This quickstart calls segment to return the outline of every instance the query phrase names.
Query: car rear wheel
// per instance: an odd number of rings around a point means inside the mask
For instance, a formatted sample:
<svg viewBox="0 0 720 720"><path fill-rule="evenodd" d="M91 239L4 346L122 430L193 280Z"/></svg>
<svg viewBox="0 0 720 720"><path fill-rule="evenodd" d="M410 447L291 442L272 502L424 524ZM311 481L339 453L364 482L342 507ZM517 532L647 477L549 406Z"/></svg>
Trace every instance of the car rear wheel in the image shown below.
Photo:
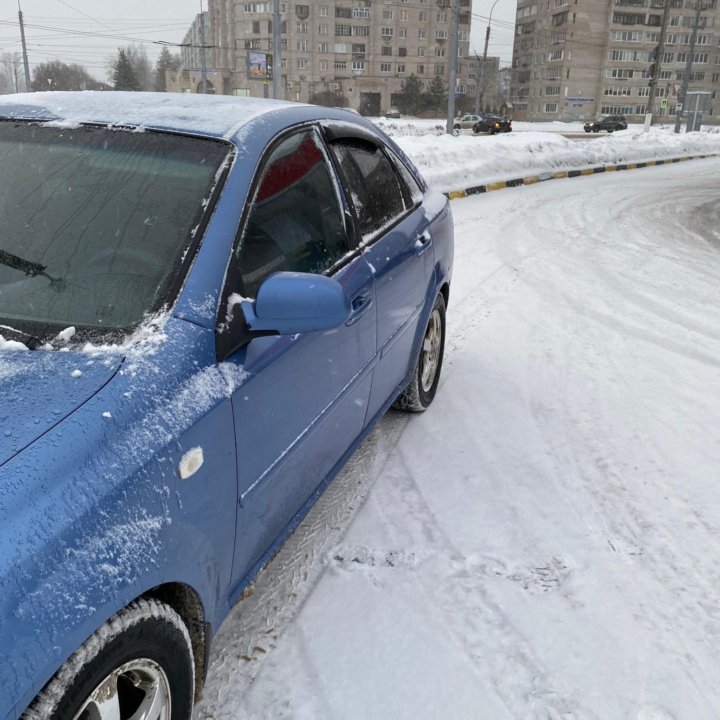
<svg viewBox="0 0 720 720"><path fill-rule="evenodd" d="M153 599L139 599L115 615L76 651L43 690L25 714L22 720L190 720L194 693L194 667L192 647L187 628L178 614L171 607Z"/></svg>
<svg viewBox="0 0 720 720"><path fill-rule="evenodd" d="M410 383L395 401L394 408L409 412L423 412L431 403L436 393L441 371L444 352L446 321L446 311L444 297L440 293L436 299L426 327L419 355Z"/></svg>

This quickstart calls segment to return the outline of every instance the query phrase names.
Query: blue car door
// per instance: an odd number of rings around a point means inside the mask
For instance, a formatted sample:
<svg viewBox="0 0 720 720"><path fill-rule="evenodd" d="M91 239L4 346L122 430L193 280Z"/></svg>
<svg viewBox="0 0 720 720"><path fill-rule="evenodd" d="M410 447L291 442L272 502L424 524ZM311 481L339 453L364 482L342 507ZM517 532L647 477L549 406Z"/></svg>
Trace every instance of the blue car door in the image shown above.
<svg viewBox="0 0 720 720"><path fill-rule="evenodd" d="M231 396L235 423L240 502L232 583L237 590L248 571L268 554L303 505L343 457L363 429L368 404L376 346L376 327L373 274L357 247L349 239L343 197L318 132L313 128L306 128L284 137L272 148L258 172L253 201L243 223L239 245L233 258L242 279L241 294L253 298L264 278L276 271L295 271L330 275L342 285L353 306L351 318L337 329L286 336L257 337L227 360L243 367L245 378Z"/></svg>
<svg viewBox="0 0 720 720"><path fill-rule="evenodd" d="M336 160L347 194L352 200L364 255L374 274L377 309L377 346L378 358L368 410L368 419L372 419L401 388L416 360L418 325L427 302L433 263L432 228L422 206L423 192L409 171L392 151L367 137L344 137L342 129L330 129L330 148Z"/></svg>

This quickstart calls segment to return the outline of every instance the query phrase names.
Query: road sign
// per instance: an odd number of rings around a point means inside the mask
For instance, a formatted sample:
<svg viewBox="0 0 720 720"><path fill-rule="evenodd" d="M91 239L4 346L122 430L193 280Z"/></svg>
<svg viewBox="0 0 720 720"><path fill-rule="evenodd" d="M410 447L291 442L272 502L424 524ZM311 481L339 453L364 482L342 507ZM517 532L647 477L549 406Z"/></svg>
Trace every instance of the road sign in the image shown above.
<svg viewBox="0 0 720 720"><path fill-rule="evenodd" d="M660 107L664 109L668 107L668 100L666 99L662 99L660 103Z"/></svg>

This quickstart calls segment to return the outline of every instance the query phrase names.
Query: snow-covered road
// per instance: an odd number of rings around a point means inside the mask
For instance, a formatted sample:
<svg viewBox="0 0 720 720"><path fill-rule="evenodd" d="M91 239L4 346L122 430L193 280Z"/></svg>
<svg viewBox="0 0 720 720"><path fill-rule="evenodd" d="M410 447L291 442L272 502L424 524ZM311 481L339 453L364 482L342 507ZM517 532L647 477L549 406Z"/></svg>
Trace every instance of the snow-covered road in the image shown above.
<svg viewBox="0 0 720 720"><path fill-rule="evenodd" d="M215 646L205 698L195 713L198 720L440 720L718 720L720 712L720 402L720 159L588 177L502 191L453 202L457 243L444 376L434 405L421 417L389 413L223 628Z"/></svg>

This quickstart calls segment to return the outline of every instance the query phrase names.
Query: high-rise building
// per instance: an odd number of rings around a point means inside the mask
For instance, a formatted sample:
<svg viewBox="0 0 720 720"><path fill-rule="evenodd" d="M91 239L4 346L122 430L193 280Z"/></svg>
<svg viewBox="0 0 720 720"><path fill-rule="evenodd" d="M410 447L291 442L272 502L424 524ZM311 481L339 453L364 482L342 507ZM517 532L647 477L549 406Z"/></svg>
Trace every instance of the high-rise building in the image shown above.
<svg viewBox="0 0 720 720"><path fill-rule="evenodd" d="M716 0L520 0L517 10L511 93L515 118L534 120L584 120L603 114L624 114L632 121L640 121L646 112L654 63L659 63L654 114L674 118L682 98L682 84L691 44L699 2L700 8L689 88L710 92L710 110L705 119L720 123L720 13ZM670 2L665 42L662 54L658 53L665 2Z"/></svg>
<svg viewBox="0 0 720 720"><path fill-rule="evenodd" d="M281 2L282 56L280 66L272 69L281 73L282 96L286 99L305 101L321 94L343 98L348 105L366 114L379 114L391 107L405 80L412 74L426 82L438 76L447 82L451 40L453 3L434 0L306 0L305 3ZM272 54L272 20L273 2L244 2L240 0L209 0L210 45L214 46L212 66L223 79L223 87L216 90L225 94L272 96L272 81L257 70L265 54ZM459 68L456 92L462 95L475 93L475 82L470 82L469 58L470 0L460 0Z"/></svg>

